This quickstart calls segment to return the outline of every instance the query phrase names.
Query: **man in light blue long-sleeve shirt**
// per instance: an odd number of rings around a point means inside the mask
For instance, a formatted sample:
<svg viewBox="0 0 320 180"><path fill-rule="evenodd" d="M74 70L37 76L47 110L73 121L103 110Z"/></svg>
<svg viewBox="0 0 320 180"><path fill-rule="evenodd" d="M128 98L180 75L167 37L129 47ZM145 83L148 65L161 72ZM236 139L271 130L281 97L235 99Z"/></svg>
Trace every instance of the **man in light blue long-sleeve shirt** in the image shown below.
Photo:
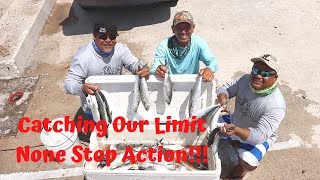
<svg viewBox="0 0 320 180"><path fill-rule="evenodd" d="M198 74L202 75L205 81L212 81L214 78L214 72L216 72L218 67L217 61L211 52L205 40L200 37L196 35L192 35L194 31L195 25L192 17L190 13L186 11L182 11L176 13L173 20L172 30L174 34L173 36L165 39L160 43L156 51L155 56L154 63L150 73L160 77L164 77L165 73L169 71L169 74ZM200 67L200 62L198 61L202 61L207 67L199 71Z"/></svg>

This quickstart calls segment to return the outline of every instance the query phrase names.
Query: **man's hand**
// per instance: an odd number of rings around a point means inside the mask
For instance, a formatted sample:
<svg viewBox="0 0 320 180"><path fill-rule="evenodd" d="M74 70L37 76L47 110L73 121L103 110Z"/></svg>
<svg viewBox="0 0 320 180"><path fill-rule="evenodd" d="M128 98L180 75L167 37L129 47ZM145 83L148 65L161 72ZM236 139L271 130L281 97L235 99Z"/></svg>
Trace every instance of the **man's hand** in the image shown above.
<svg viewBox="0 0 320 180"><path fill-rule="evenodd" d="M99 89L99 87L94 85L88 84L83 84L81 88L83 92L87 94L94 95L94 91L95 91Z"/></svg>
<svg viewBox="0 0 320 180"><path fill-rule="evenodd" d="M148 66L146 66L142 69L138 69L137 74L137 75L141 77L146 77L144 78L149 79L150 75L150 70Z"/></svg>
<svg viewBox="0 0 320 180"><path fill-rule="evenodd" d="M241 128L236 126L236 125L232 123L230 124L224 124L224 126L219 127L219 128L221 135L226 136L228 136L235 135L239 137L243 140L246 140L250 135L250 130L247 128Z"/></svg>
<svg viewBox="0 0 320 180"><path fill-rule="evenodd" d="M205 81L209 82L213 81L214 77L214 74L209 67L205 67L207 68L202 69L199 71L199 75L201 75L203 79L203 81Z"/></svg>
<svg viewBox="0 0 320 180"><path fill-rule="evenodd" d="M221 106L225 106L227 101L227 95L225 93L221 93L219 94L218 95L218 102L219 102Z"/></svg>
<svg viewBox="0 0 320 180"><path fill-rule="evenodd" d="M224 124L224 126L220 126L219 131L220 129L220 133L224 136L230 136L237 133L236 132L237 126L236 128L235 124L231 124L233 123L229 124Z"/></svg>
<svg viewBox="0 0 320 180"><path fill-rule="evenodd" d="M160 65L159 65L156 70L155 76L156 74L156 76L164 78L165 77L165 73L169 71L168 70L166 66Z"/></svg>
<svg viewBox="0 0 320 180"><path fill-rule="evenodd" d="M218 101L221 106L223 106L222 112L229 112L227 109L226 102L227 104L227 95L223 93L219 93L221 94L218 94Z"/></svg>

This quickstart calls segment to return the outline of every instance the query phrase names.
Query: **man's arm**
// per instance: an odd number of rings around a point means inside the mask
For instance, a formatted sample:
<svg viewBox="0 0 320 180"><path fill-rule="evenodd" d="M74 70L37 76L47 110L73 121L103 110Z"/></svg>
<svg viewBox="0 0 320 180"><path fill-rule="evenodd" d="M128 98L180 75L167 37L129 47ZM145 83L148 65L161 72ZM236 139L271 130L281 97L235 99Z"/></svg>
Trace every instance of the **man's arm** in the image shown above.
<svg viewBox="0 0 320 180"><path fill-rule="evenodd" d="M239 85L242 83L246 83L245 78L250 78L245 76L247 76L246 74L239 79L235 80L230 83L227 83L225 84L217 90L218 100L221 105L225 105L225 103L227 100L232 98L236 96L239 90Z"/></svg>
<svg viewBox="0 0 320 180"><path fill-rule="evenodd" d="M64 83L64 89L66 93L73 95L79 95L94 94L93 90L98 90L98 87L94 85L89 84L85 84L85 80L88 75L87 74L87 69L84 69L88 67L89 66L81 64L80 60L79 60L75 58L72 63L69 70Z"/></svg>
<svg viewBox="0 0 320 180"><path fill-rule="evenodd" d="M80 62L78 59L74 59L67 74L64 84L64 89L66 92L67 93L73 95L79 95L82 93L83 93L81 88L84 83L84 82L86 75L85 71L81 65L80 66Z"/></svg>
<svg viewBox="0 0 320 180"><path fill-rule="evenodd" d="M250 135L250 130L248 128L244 128L236 127L234 123L233 125L232 123L230 124L223 124L225 125L220 127L220 131L222 134L222 135L226 136L230 136L234 134L241 138L241 139L245 141L246 140L247 140Z"/></svg>
<svg viewBox="0 0 320 180"><path fill-rule="evenodd" d="M140 75L138 76L144 77L148 79L150 75L150 71L148 66L143 62L139 60L135 57L127 46L123 44L122 48L123 48L121 52L122 52L122 54L121 56L123 64L127 70L128 69L133 74Z"/></svg>
<svg viewBox="0 0 320 180"><path fill-rule="evenodd" d="M206 66L210 68L213 73L217 71L218 69L218 65L217 61L210 50L206 41L199 37L198 42L199 40L198 45L199 47L201 52L200 53L200 59Z"/></svg>
<svg viewBox="0 0 320 180"><path fill-rule="evenodd" d="M150 71L151 74L156 74L157 69L158 67L163 65L167 65L166 55L165 51L166 52L165 48L167 47L163 46L163 42L162 44L161 42L156 50L154 61L153 65ZM163 69L164 68L160 69L157 70L165 71L161 69ZM165 73L164 71L163 73Z"/></svg>
<svg viewBox="0 0 320 180"><path fill-rule="evenodd" d="M140 61L139 61L137 57L133 55L129 48L124 44L122 44L121 48L122 48L120 52L121 53L121 57L124 67L129 70L132 74L137 74L137 71L140 65L144 65L145 64Z"/></svg>
<svg viewBox="0 0 320 180"><path fill-rule="evenodd" d="M247 128L250 130L250 134L248 138L245 140L249 143L254 144L258 144L262 143L272 135L278 128L285 116L285 109L277 108L273 109L272 109L265 113L258 121L257 127L255 128L251 127Z"/></svg>
<svg viewBox="0 0 320 180"><path fill-rule="evenodd" d="M278 109L273 109L268 112L258 120L258 124L256 128L251 127L247 128L244 128L236 127L235 124L225 124L224 126L220 127L220 131L223 135L230 136L234 134L241 138L244 141L250 144L260 144L267 140L278 128L285 115L285 111L284 109L276 108Z"/></svg>

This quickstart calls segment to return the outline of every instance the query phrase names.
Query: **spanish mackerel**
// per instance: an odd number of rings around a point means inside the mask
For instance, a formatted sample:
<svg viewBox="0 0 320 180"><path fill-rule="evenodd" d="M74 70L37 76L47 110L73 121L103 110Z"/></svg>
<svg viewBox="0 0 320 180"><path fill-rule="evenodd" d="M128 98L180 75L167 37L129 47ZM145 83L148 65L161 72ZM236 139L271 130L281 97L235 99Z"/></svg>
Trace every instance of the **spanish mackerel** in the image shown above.
<svg viewBox="0 0 320 180"><path fill-rule="evenodd" d="M140 98L140 93L139 89L140 79L137 75L134 83L133 98L133 105L132 103L133 112L137 112L138 106L139 108Z"/></svg>
<svg viewBox="0 0 320 180"><path fill-rule="evenodd" d="M140 98L143 104L146 111L148 111L150 108L150 103L151 105L150 100L149 93L147 83L145 77L138 77L140 78L139 89L140 94Z"/></svg>
<svg viewBox="0 0 320 180"><path fill-rule="evenodd" d="M190 94L189 107L189 117L190 117L196 113L198 106L198 105L201 100L201 88L202 76L198 75L196 79L196 82L194 86L191 90Z"/></svg>
<svg viewBox="0 0 320 180"><path fill-rule="evenodd" d="M107 99L104 94L106 94L106 91L102 90L97 92L99 93L98 94L100 95L103 102L105 106L108 120L107 121L110 125L112 122L112 112L107 100Z"/></svg>
<svg viewBox="0 0 320 180"><path fill-rule="evenodd" d="M172 98L172 93L173 89L172 91L173 84L169 75L168 73L169 72L165 73L165 76L163 81L164 97L167 104L170 105Z"/></svg>
<svg viewBox="0 0 320 180"><path fill-rule="evenodd" d="M99 120L107 120L108 117L107 116L106 106L101 97L99 92L98 91L94 91L94 94L96 98L98 107L99 114L100 118Z"/></svg>
<svg viewBox="0 0 320 180"><path fill-rule="evenodd" d="M168 72L165 73L165 77L164 77L162 85L163 87L164 93L164 97L167 104L170 105L172 98L172 92L173 84L170 77L169 72L169 67L167 61L166 64L162 64L160 60L160 63L168 69Z"/></svg>

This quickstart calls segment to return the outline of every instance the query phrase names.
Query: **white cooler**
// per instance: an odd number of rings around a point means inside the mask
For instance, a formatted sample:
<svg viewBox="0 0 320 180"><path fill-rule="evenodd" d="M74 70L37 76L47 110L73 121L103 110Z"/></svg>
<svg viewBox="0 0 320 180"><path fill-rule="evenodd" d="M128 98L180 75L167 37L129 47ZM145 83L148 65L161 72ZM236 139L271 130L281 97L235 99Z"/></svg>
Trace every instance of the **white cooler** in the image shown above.
<svg viewBox="0 0 320 180"><path fill-rule="evenodd" d="M126 129L121 132L114 132L112 126L109 126L108 133L108 143L118 143L122 142L138 144L149 144L161 139L164 144L175 144L185 146L196 145L200 145L207 132L198 137L197 132L167 132L164 134L155 134L154 118L159 117L162 122L166 122L167 116L171 116L171 120L183 120L189 118L188 107L190 92L195 82L197 75L170 75L173 85L173 92L171 104L167 105L163 96L162 78L158 78L152 76L147 80L151 102L151 106L148 112L144 108L141 101L137 113L132 112L133 89L136 76L132 75L120 75L118 76L93 76L86 79L86 83L94 84L100 86L100 89L108 92L107 100L112 111L112 115L113 119L118 116L122 116L127 120L148 120L150 125L145 126L145 132L135 131L137 132L128 132ZM89 164L93 162L84 162L84 171L85 176L88 180L95 179L105 179L114 178L118 180L149 180L164 179L181 180L201 178L201 180L212 179L219 179L221 168L220 160L216 153L216 170L182 171L167 171L163 172L159 171L135 170L126 170L122 172L109 170L105 171L92 168L96 165ZM216 81L211 82L202 82L202 91L200 109L206 107L215 103L216 97ZM165 125L161 125L160 129L165 130Z"/></svg>

